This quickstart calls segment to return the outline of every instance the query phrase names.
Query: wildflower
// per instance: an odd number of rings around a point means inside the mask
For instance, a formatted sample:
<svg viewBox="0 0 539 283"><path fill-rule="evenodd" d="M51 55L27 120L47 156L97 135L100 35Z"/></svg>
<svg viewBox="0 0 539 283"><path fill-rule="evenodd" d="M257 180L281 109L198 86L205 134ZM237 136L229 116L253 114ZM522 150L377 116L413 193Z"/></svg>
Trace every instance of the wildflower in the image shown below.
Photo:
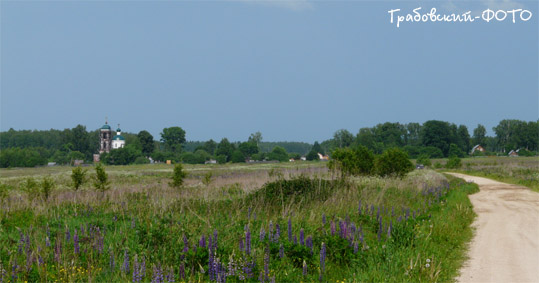
<svg viewBox="0 0 539 283"><path fill-rule="evenodd" d="M426 259L426 262L429 263L432 261L430 259Z"/></svg>
<svg viewBox="0 0 539 283"><path fill-rule="evenodd" d="M430 266L430 264L428 263L424 266L427 268L431 267Z"/></svg>
<svg viewBox="0 0 539 283"><path fill-rule="evenodd" d="M74 244L74 253L77 254L79 253L79 248L80 250L79 243L79 239L76 228L75 231L73 238Z"/></svg>
<svg viewBox="0 0 539 283"><path fill-rule="evenodd" d="M126 249L124 253L124 262L122 266L122 271L126 273L129 273L130 270L129 265L129 255L127 249Z"/></svg>
<svg viewBox="0 0 539 283"><path fill-rule="evenodd" d="M326 247L325 243L322 243L320 253L320 271L321 269L320 279L322 279L322 275L325 271L325 267L326 251Z"/></svg>
<svg viewBox="0 0 539 283"><path fill-rule="evenodd" d="M284 248L283 244L281 244L279 250L279 257L282 259L284 256Z"/></svg>
<svg viewBox="0 0 539 283"><path fill-rule="evenodd" d="M307 265L305 260L303 260L303 276L306 276L307 274Z"/></svg>
<svg viewBox="0 0 539 283"><path fill-rule="evenodd" d="M330 226L332 236L334 236L336 231L335 223L334 220L332 220Z"/></svg>
<svg viewBox="0 0 539 283"><path fill-rule="evenodd" d="M311 253L312 256L313 252L313 240L312 236L308 236L306 240L306 244L309 249L310 249Z"/></svg>
<svg viewBox="0 0 539 283"><path fill-rule="evenodd" d="M245 244L245 251L247 255L250 255L251 247L251 234L249 229L247 226L247 230L245 236L246 241Z"/></svg>
<svg viewBox="0 0 539 283"><path fill-rule="evenodd" d="M160 264L157 268L154 264L153 270L152 283L162 283L163 281L163 276Z"/></svg>
<svg viewBox="0 0 539 283"><path fill-rule="evenodd" d="M280 236L280 226L277 222L275 231L274 240L277 242L279 240Z"/></svg>
<svg viewBox="0 0 539 283"><path fill-rule="evenodd" d="M261 227L260 234L260 240L261 242L264 241L265 237L265 231L263 227Z"/></svg>
<svg viewBox="0 0 539 283"><path fill-rule="evenodd" d="M322 215L322 222L325 226L326 222L326 216L324 212Z"/></svg>
<svg viewBox="0 0 539 283"><path fill-rule="evenodd" d="M167 282L175 282L174 268L172 267L170 267L168 272L166 276L165 275Z"/></svg>
<svg viewBox="0 0 539 283"><path fill-rule="evenodd" d="M300 230L300 245L305 245L304 236L304 230L302 227Z"/></svg>

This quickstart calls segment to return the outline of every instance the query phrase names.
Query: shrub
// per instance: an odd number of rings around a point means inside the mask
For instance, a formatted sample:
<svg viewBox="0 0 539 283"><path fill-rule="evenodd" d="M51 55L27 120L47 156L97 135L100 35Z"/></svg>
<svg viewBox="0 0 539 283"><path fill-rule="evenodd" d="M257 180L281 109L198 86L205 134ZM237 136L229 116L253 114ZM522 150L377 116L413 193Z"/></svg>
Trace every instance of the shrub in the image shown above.
<svg viewBox="0 0 539 283"><path fill-rule="evenodd" d="M331 160L328 164L328 167L333 170L340 170L342 177L350 175L367 175L371 173L374 165L374 156L372 152L365 147L361 145L353 149L347 148L338 148L333 151Z"/></svg>
<svg viewBox="0 0 539 283"><path fill-rule="evenodd" d="M392 148L385 151L379 156L376 158L374 168L375 173L380 176L393 176L402 177L415 168L412 163L409 159L407 153L398 148Z"/></svg>
<svg viewBox="0 0 539 283"><path fill-rule="evenodd" d="M87 170L82 168L83 167L78 166L72 170L71 178L73 183L73 187L76 192L83 184L84 184Z"/></svg>
<svg viewBox="0 0 539 283"><path fill-rule="evenodd" d="M428 155L424 154L420 154L416 161L416 164L421 164L425 166L431 166L431 160L430 160Z"/></svg>
<svg viewBox="0 0 539 283"><path fill-rule="evenodd" d="M29 200L32 201L39 196L39 186L35 179L31 177L27 177L23 185L23 189L27 194Z"/></svg>
<svg viewBox="0 0 539 283"><path fill-rule="evenodd" d="M95 189L102 192L103 193L109 189L108 174L106 173L104 168L101 163L97 163L96 168L95 166L96 174L94 184Z"/></svg>
<svg viewBox="0 0 539 283"><path fill-rule="evenodd" d="M135 159L134 164L149 164L150 162L151 161L147 158L142 156L140 156Z"/></svg>
<svg viewBox="0 0 539 283"><path fill-rule="evenodd" d="M245 161L245 157L241 151L240 150L236 150L232 153L231 158L231 162L234 163L244 163Z"/></svg>
<svg viewBox="0 0 539 283"><path fill-rule="evenodd" d="M213 177L213 173L210 171L206 173L203 177L202 181L205 186L209 186L213 180L212 177Z"/></svg>
<svg viewBox="0 0 539 283"><path fill-rule="evenodd" d="M44 199L47 201L55 185L54 182L50 176L48 176L44 178L41 183L41 193Z"/></svg>
<svg viewBox="0 0 539 283"><path fill-rule="evenodd" d="M461 168L462 165L461 160L460 158L456 156L451 156L445 166L446 168L451 169L456 169Z"/></svg>
<svg viewBox="0 0 539 283"><path fill-rule="evenodd" d="M448 156L454 156L461 157L461 158L465 156L465 153L455 144L451 144L450 147Z"/></svg>
<svg viewBox="0 0 539 283"><path fill-rule="evenodd" d="M178 189L182 187L184 182L184 180L187 175L187 174L183 169L183 168L182 164L178 163L176 164L175 165L173 171L172 180L169 184L173 187Z"/></svg>

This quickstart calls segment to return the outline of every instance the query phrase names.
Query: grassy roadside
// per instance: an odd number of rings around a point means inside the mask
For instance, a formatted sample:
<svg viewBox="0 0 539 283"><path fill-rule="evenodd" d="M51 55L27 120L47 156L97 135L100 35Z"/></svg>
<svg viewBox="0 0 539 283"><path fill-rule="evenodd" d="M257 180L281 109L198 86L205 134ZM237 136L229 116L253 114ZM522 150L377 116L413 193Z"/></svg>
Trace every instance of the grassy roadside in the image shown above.
<svg viewBox="0 0 539 283"><path fill-rule="evenodd" d="M488 178L502 182L512 184L524 186L529 188L535 192L539 192L539 179L533 175L533 173L525 177L523 176L516 177L501 173L489 173L481 171L466 169L468 170L443 170L448 172L452 172L475 176Z"/></svg>

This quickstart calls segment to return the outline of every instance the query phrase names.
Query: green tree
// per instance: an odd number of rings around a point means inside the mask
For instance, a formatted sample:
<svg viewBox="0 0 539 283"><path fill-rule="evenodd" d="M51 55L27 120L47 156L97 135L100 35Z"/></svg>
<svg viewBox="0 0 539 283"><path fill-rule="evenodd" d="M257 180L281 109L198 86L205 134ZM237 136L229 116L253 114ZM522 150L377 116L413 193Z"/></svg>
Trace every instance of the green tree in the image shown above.
<svg viewBox="0 0 539 283"><path fill-rule="evenodd" d="M398 148L390 148L383 152L381 155L376 158L374 168L375 173L380 176L396 176L401 178L414 169L413 163L409 160L407 153Z"/></svg>
<svg viewBox="0 0 539 283"><path fill-rule="evenodd" d="M254 142L242 142L238 147L238 148L242 153L245 156L250 157L253 155L258 153L259 151L259 149L256 143Z"/></svg>
<svg viewBox="0 0 539 283"><path fill-rule="evenodd" d="M223 138L217 146L217 148L215 154L218 155L224 155L226 158L226 162L230 161L231 156L235 149L234 145L229 142L227 138Z"/></svg>
<svg viewBox="0 0 539 283"><path fill-rule="evenodd" d="M186 178L187 174L184 170L182 164L180 163L176 163L173 170L172 181L168 184L171 186L177 189L183 188L182 187L184 183L184 179Z"/></svg>
<svg viewBox="0 0 539 283"><path fill-rule="evenodd" d="M186 134L184 130L180 127L171 127L167 128L164 128L162 133L161 134L161 140L165 145L166 148L174 152L180 152L182 144L186 142L185 134L186 136Z"/></svg>
<svg viewBox="0 0 539 283"><path fill-rule="evenodd" d="M324 152L318 141L315 141L314 145L313 146L309 152L306 157L307 160L312 161L317 161L319 160L319 156L318 153L323 154L324 154Z"/></svg>
<svg viewBox="0 0 539 283"><path fill-rule="evenodd" d="M273 149L269 155L270 156L268 156L270 160L277 160L281 162L285 162L289 161L288 153L286 151L283 147L277 146L273 148Z"/></svg>
<svg viewBox="0 0 539 283"><path fill-rule="evenodd" d="M486 129L483 125L479 124L476 127L473 132L472 142L473 146L478 145L478 144L484 147L486 146Z"/></svg>
<svg viewBox="0 0 539 283"><path fill-rule="evenodd" d="M72 170L71 178L72 180L72 184L75 191L76 191L83 185L86 180L86 174L87 170L79 166L78 166Z"/></svg>
<svg viewBox="0 0 539 283"><path fill-rule="evenodd" d="M153 152L155 148L155 144L153 136L147 131L146 130L142 130L137 135L140 142L142 146L142 153L146 156L150 156Z"/></svg>
<svg viewBox="0 0 539 283"><path fill-rule="evenodd" d="M98 191L100 191L104 196L105 191L109 190L110 188L109 186L108 175L105 170L102 164L101 163L97 163L95 167L96 174L94 180L94 188Z"/></svg>
<svg viewBox="0 0 539 283"><path fill-rule="evenodd" d="M249 142L255 143L257 146L257 148L262 140L262 136L261 132L257 131L256 133L253 133L249 136L248 141Z"/></svg>
<svg viewBox="0 0 539 283"><path fill-rule="evenodd" d="M449 123L435 120L431 120L424 123L422 128L421 135L422 142L424 146L432 146L440 149L444 155L447 156L449 151L449 147L452 141L453 137L453 133Z"/></svg>
<svg viewBox="0 0 539 283"><path fill-rule="evenodd" d="M457 132L458 140L457 138L459 148L465 153L469 153L471 148L470 147L470 137L469 132L466 126L461 124L458 128Z"/></svg>
<svg viewBox="0 0 539 283"><path fill-rule="evenodd" d="M340 129L334 133L333 140L334 138L334 143L338 148L348 147L354 143L354 135L347 130L345 129Z"/></svg>
<svg viewBox="0 0 539 283"><path fill-rule="evenodd" d="M465 156L465 153L455 144L451 144L450 147L449 154L450 158L452 156L456 156L461 158Z"/></svg>
<svg viewBox="0 0 539 283"><path fill-rule="evenodd" d="M238 149L236 149L232 154L230 158L230 161L233 163L244 163L246 158L244 154Z"/></svg>

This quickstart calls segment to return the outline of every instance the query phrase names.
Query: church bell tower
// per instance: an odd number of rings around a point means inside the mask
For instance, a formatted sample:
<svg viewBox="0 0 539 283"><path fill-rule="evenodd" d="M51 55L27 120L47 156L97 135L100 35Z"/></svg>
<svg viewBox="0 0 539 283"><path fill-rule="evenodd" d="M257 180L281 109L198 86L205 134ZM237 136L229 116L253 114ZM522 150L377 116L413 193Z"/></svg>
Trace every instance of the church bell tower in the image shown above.
<svg viewBox="0 0 539 283"><path fill-rule="evenodd" d="M109 153L111 149L112 139L112 135L111 128L108 124L108 121L106 121L105 125L102 126L100 130L100 148L99 152L100 154L105 153L103 152Z"/></svg>

